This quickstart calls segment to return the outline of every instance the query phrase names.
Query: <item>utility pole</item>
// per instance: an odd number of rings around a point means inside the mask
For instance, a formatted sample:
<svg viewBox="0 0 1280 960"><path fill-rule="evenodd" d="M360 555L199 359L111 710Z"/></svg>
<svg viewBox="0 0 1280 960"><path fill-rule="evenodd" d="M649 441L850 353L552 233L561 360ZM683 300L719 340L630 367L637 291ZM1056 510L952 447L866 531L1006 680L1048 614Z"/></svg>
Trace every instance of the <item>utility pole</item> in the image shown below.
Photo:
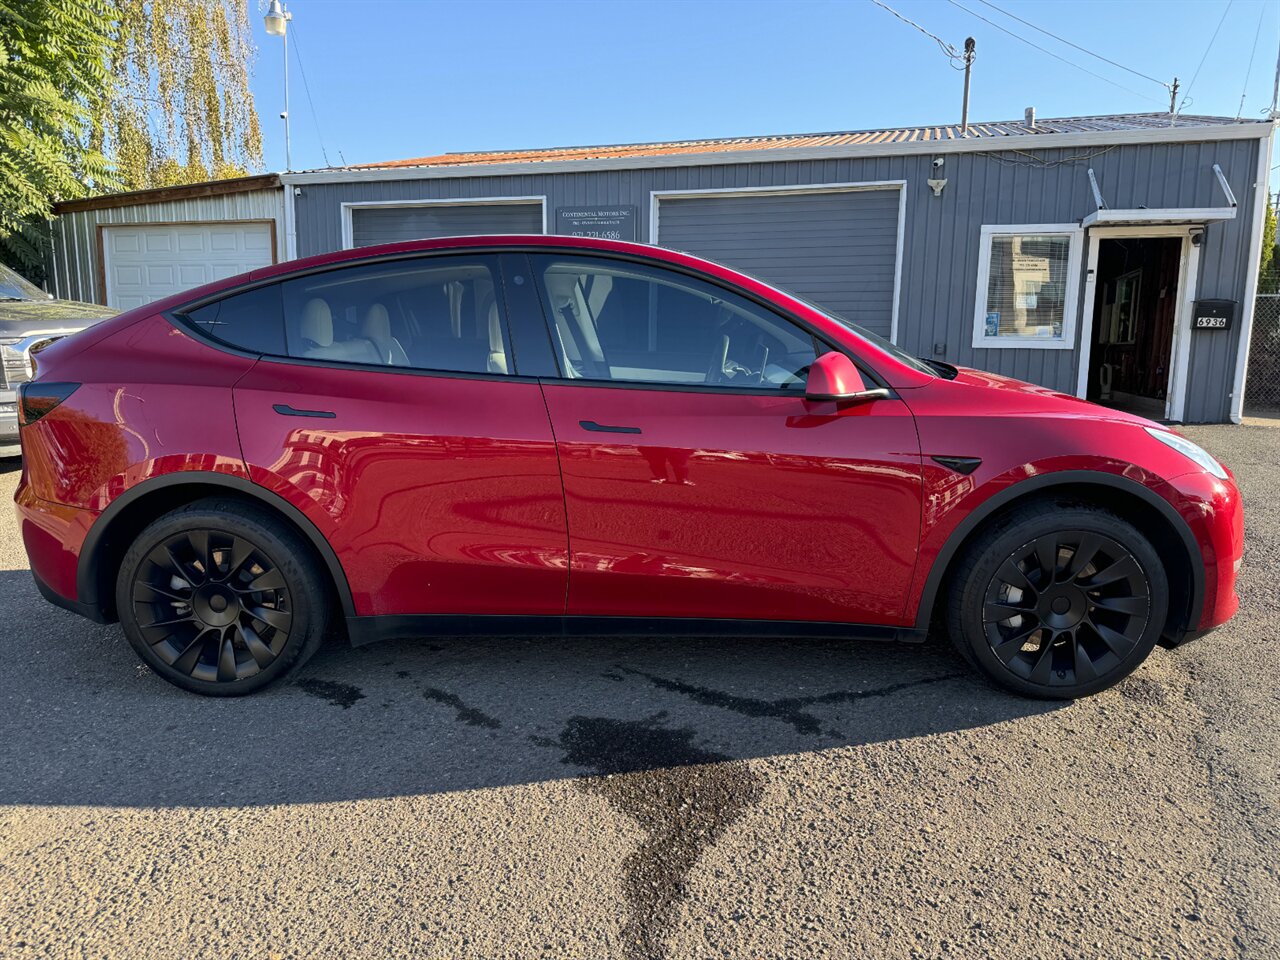
<svg viewBox="0 0 1280 960"><path fill-rule="evenodd" d="M1170 90L1170 102L1169 113L1173 115L1176 111L1176 100L1179 89L1179 80L1175 75Z"/></svg>
<svg viewBox="0 0 1280 960"><path fill-rule="evenodd" d="M962 112L962 136L967 136L968 130L968 120L970 93L971 68L975 57L975 41L972 36L965 39L963 60L964 64L964 82Z"/></svg>

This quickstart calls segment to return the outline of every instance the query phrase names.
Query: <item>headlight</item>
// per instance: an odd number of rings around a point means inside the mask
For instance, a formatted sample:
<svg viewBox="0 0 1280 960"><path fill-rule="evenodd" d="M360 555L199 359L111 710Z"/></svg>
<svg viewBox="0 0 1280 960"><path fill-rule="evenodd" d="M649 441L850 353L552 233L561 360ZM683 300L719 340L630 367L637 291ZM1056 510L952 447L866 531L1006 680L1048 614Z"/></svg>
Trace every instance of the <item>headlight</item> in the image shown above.
<svg viewBox="0 0 1280 960"><path fill-rule="evenodd" d="M1227 472L1215 458L1202 448L1178 434L1157 428L1147 426L1146 432L1156 439L1182 454L1209 473L1218 478L1224 480L1228 478Z"/></svg>
<svg viewBox="0 0 1280 960"><path fill-rule="evenodd" d="M0 344L0 362L3 366L4 381L10 385L31 380L32 372L28 355L23 340L2 340Z"/></svg>

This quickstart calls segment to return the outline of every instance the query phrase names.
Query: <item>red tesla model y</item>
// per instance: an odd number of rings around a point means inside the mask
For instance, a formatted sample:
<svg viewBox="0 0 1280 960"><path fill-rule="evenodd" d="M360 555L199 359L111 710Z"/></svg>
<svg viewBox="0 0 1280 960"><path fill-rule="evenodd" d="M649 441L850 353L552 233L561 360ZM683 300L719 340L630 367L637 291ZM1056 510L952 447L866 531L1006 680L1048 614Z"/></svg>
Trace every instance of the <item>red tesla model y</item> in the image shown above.
<svg viewBox="0 0 1280 960"><path fill-rule="evenodd" d="M1158 643L1175 644L1226 621L1238 607L1234 584L1244 536L1240 498L1229 472L1196 445L1164 427L1011 379L915 358L840 317L734 270L668 250L617 242L542 236L454 238L358 249L261 269L120 315L42 350L20 400L24 470L16 498L31 568L45 598L99 622L119 621L138 654L158 675L192 692L227 696L258 690L305 662L332 628L358 645L383 638L465 633L659 633L923 639L932 623L943 625L964 657L995 682L1030 696L1068 699L1102 690L1132 672Z"/></svg>

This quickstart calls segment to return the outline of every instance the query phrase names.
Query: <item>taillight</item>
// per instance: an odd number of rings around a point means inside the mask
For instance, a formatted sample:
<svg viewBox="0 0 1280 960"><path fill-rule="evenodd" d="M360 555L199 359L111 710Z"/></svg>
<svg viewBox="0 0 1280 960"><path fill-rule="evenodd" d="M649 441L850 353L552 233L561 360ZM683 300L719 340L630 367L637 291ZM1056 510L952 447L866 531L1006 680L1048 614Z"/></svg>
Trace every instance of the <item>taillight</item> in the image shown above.
<svg viewBox="0 0 1280 960"><path fill-rule="evenodd" d="M81 385L77 383L61 382L25 382L18 387L19 398L18 407L19 423L24 426L30 425L54 409L70 396Z"/></svg>

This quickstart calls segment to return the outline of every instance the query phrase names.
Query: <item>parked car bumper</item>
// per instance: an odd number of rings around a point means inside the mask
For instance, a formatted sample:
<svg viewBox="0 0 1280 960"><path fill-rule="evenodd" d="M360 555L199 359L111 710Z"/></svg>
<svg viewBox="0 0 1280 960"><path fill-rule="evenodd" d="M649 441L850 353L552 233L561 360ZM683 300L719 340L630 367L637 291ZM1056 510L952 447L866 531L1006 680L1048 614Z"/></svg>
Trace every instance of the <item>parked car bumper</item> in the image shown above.
<svg viewBox="0 0 1280 960"><path fill-rule="evenodd" d="M1243 556L1244 524L1242 498L1232 478L1220 480L1203 471L1197 471L1176 478L1168 483L1176 492L1175 504L1196 540L1203 566L1203 592L1200 619L1187 633L1185 639L1191 639L1227 622L1240 606L1235 584Z"/></svg>
<svg viewBox="0 0 1280 960"><path fill-rule="evenodd" d="M87 534L97 516L93 511L45 501L35 496L28 485L24 483L19 485L15 500L23 541L37 585L46 599L95 619L79 602L77 580L79 555Z"/></svg>

